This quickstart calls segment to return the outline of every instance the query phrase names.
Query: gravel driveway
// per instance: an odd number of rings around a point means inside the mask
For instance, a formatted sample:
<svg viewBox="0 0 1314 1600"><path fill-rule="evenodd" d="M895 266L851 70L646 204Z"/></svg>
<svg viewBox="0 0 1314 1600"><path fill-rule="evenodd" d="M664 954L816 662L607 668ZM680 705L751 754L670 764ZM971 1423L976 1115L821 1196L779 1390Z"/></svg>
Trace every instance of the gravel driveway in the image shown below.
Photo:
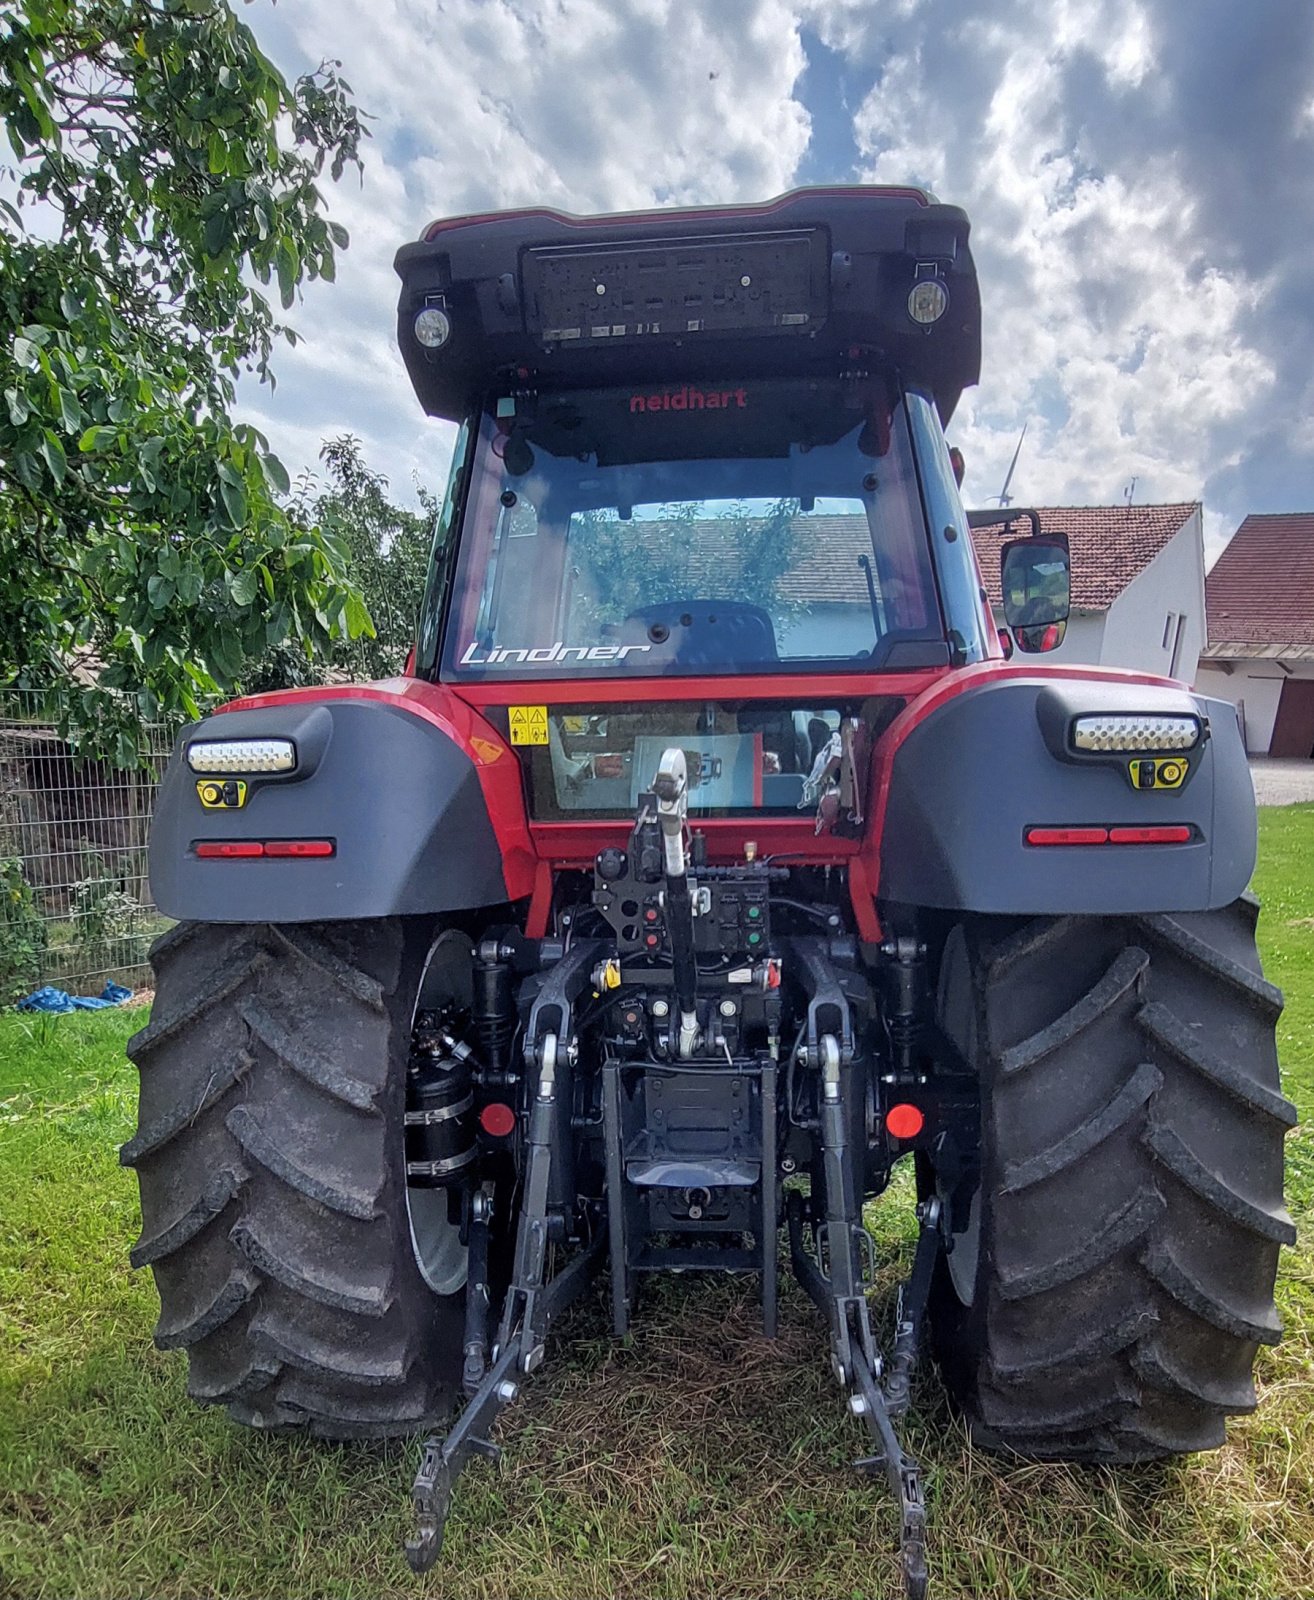
<svg viewBox="0 0 1314 1600"><path fill-rule="evenodd" d="M1314 760L1259 758L1251 758L1249 763L1258 805L1283 805L1302 802L1314 802Z"/></svg>

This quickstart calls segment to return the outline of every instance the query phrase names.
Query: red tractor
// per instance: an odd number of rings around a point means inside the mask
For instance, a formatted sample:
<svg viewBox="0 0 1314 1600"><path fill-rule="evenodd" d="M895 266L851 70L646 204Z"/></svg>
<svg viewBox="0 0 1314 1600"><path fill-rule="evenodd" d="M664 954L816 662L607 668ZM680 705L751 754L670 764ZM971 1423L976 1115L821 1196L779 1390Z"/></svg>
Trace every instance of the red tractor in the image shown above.
<svg viewBox="0 0 1314 1600"><path fill-rule="evenodd" d="M921 1484L896 1435L924 1318L948 1389L981 1445L1035 1459L1128 1462L1220 1445L1227 1415L1252 1408L1255 1349L1280 1335L1272 1294L1279 1247L1293 1238L1282 1200L1282 1139L1294 1113L1280 1092L1273 1028L1282 1003L1255 954L1254 801L1233 708L1151 674L1027 661L1059 642L1068 610L1067 548L1022 512L1001 559L1008 637L992 621L943 428L979 368L979 300L965 214L912 188L805 189L763 206L581 218L539 210L443 220L400 251L399 343L424 410L460 424L410 671L386 682L245 697L183 732L161 794L152 843L152 892L179 925L156 946L157 1004L131 1050L141 1069L140 1128L122 1155L139 1173L144 1229L132 1260L153 1267L162 1307L156 1342L188 1351L191 1395L250 1425L342 1437L415 1433L463 1406L450 1433L429 1440L415 1485L417 1569L437 1556L453 1478L545 1355L552 1316L605 1268L614 1330L624 1333L647 1274L689 1270L756 1274L770 1334L781 1251L827 1322L833 1375L902 1506L905 1584L925 1592ZM862 1212L905 1157L915 1163L920 1237L889 1350L878 1350L869 1304L874 1252Z"/></svg>

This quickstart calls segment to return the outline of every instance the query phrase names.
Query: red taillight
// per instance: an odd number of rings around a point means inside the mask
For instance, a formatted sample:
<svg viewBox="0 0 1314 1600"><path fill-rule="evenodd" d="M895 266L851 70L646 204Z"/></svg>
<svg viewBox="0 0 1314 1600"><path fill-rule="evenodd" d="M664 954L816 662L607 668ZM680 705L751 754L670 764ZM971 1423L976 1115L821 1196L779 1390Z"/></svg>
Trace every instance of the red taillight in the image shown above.
<svg viewBox="0 0 1314 1600"><path fill-rule="evenodd" d="M1112 827L1109 831L1109 842L1113 844L1167 844L1188 842L1192 836L1192 829L1187 825L1137 826Z"/></svg>
<svg viewBox="0 0 1314 1600"><path fill-rule="evenodd" d="M903 1140L914 1138L921 1132L925 1121L924 1115L920 1108L910 1103L901 1103L891 1107L886 1114L885 1121L887 1129L893 1137Z"/></svg>
<svg viewBox="0 0 1314 1600"><path fill-rule="evenodd" d="M485 1132L494 1137L504 1137L511 1133L515 1126L516 1118L513 1109L504 1103L492 1102L484 1107L480 1113L480 1122Z"/></svg>
<svg viewBox="0 0 1314 1600"><path fill-rule="evenodd" d="M1100 845L1108 841L1109 831L1102 827L1032 827L1027 830L1026 842L1033 846Z"/></svg>
<svg viewBox="0 0 1314 1600"><path fill-rule="evenodd" d="M1194 830L1188 825L1179 825L1090 827L1030 827L1025 835L1026 844L1034 846L1087 846L1100 845L1177 844L1189 842L1194 836Z"/></svg>
<svg viewBox="0 0 1314 1600"><path fill-rule="evenodd" d="M196 842L193 847L195 855L200 859L319 858L334 856L336 850L333 841L322 839L261 841L255 840L208 841Z"/></svg>

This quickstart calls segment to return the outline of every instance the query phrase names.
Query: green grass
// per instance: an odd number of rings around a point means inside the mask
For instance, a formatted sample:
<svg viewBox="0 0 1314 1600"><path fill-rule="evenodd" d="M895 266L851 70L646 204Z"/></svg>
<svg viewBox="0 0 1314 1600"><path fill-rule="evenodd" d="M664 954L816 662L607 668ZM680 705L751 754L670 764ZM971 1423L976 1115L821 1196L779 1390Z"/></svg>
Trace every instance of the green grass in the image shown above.
<svg viewBox="0 0 1314 1600"><path fill-rule="evenodd" d="M847 1466L861 1440L825 1371L824 1336L816 1315L792 1286L784 1293L782 1338L773 1346L757 1335L753 1289L720 1283L657 1286L626 1345L609 1339L600 1299L576 1309L553 1342L550 1364L502 1426L503 1463L471 1467L459 1486L443 1563L424 1579L412 1579L399 1555L414 1446L339 1447L249 1434L185 1399L183 1357L155 1352L149 1338L157 1306L149 1274L132 1274L125 1258L139 1226L134 1182L115 1157L133 1124L134 1077L121 1052L143 1011L45 1019L0 1016L0 1596L432 1596L873 1597L894 1593L895 1518L882 1484L866 1485ZM922 1373L907 1437L928 1470L933 1584L937 1596L1162 1597L1166 1600L1314 1594L1314 1142L1303 1128L1291 1135L1289 1200L1307 1238L1284 1258L1279 1297L1288 1337L1259 1358L1260 1411L1233 1423L1227 1448L1163 1466L1119 1471L1001 1464L973 1452L943 1403L933 1373ZM1287 1086L1306 1120L1314 1115L1314 806L1261 813L1261 936L1268 972L1288 993L1280 1037ZM911 1224L899 1197L874 1209L892 1286L908 1257Z"/></svg>

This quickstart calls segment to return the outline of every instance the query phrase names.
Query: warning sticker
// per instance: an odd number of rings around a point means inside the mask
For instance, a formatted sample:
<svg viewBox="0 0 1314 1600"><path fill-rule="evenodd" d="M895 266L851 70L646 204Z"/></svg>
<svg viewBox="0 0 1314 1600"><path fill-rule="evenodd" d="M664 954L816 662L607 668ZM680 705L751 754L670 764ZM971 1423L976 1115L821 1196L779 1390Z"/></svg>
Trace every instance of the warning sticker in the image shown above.
<svg viewBox="0 0 1314 1600"><path fill-rule="evenodd" d="M510 740L513 745L547 745L549 741L548 732L547 709L546 705L509 706L509 722Z"/></svg>

